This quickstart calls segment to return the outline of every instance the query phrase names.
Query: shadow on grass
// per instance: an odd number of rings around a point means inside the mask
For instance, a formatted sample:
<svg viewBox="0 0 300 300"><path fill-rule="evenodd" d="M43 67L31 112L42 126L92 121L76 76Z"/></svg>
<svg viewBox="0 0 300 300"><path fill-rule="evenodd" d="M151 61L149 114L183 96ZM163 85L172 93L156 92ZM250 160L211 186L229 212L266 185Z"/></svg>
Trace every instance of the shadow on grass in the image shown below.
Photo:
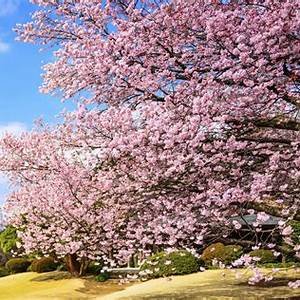
<svg viewBox="0 0 300 300"><path fill-rule="evenodd" d="M137 296L127 297L123 300L207 300L226 300L230 299L235 300L282 300L280 299L300 300L300 289L294 290L287 287L288 282L296 280L296 278L281 277L279 278L275 278L269 282L262 282L255 286L248 285L248 282L238 283L233 283L228 281L218 282L214 280L205 283L200 281L198 286L187 286L179 290L170 291L162 293L148 294ZM128 285L122 286L118 285L118 280L111 280L101 283L96 282L92 277L81 278L84 280L84 287L75 290L87 296L105 295L120 291L129 286ZM67 272L50 272L31 279L38 282L69 279L73 277Z"/></svg>
<svg viewBox="0 0 300 300"><path fill-rule="evenodd" d="M94 276L87 276L82 278L80 279L84 280L84 282L84 286L85 287L76 289L76 291L87 295L100 295L98 294L104 295L123 290L125 286L121 286L118 284L119 280L109 280L105 282L101 283L95 281L93 277ZM30 280L30 281L37 282L56 281L68 279L75 279L70 273L66 272L59 271L55 271L53 272L45 273ZM127 284L126 287L129 286Z"/></svg>
<svg viewBox="0 0 300 300"><path fill-rule="evenodd" d="M256 284L255 287L266 288L279 287L283 287L287 286L290 281L295 281L300 279L298 278L291 278L285 277L282 277L278 278L274 278L270 281L262 281ZM244 282L237 285L242 286L249 287L249 284L246 282ZM298 299L300 300L300 298Z"/></svg>
<svg viewBox="0 0 300 300"><path fill-rule="evenodd" d="M294 290L288 287L287 284L292 278L277 278L272 282L261 283L259 286L251 286L246 283L234 284L226 284L222 283L218 284L186 288L169 293L164 293L132 297L124 298L124 300L221 300L225 299L238 300L279 300L283 299L296 300L300 300L300 290Z"/></svg>
<svg viewBox="0 0 300 300"><path fill-rule="evenodd" d="M39 276L32 279L30 280L32 281L39 282L57 280L71 279L72 278L71 274L67 272L55 271L54 272L44 273Z"/></svg>
<svg viewBox="0 0 300 300"><path fill-rule="evenodd" d="M196 291L198 290L182 291L177 293L149 295L148 296L124 298L124 300L224 300L230 300L228 299L235 300L282 300L280 299L299 300L300 298L300 294L292 296L287 296L286 292L280 291L275 292L267 294L262 292L257 291L253 292L241 293L237 291L236 292L231 289L223 290L207 291Z"/></svg>

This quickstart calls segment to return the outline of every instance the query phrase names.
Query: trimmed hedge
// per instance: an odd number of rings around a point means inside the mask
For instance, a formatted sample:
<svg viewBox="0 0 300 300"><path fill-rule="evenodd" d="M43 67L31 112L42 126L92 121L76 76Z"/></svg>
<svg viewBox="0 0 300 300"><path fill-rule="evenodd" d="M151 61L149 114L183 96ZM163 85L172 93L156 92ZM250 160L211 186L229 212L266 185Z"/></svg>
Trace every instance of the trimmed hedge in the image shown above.
<svg viewBox="0 0 300 300"><path fill-rule="evenodd" d="M142 264L141 269L146 276L150 278L167 277L167 276L176 275L190 274L191 273L198 272L201 265L200 261L194 256L190 252L183 250L179 251L175 251L168 254L164 252L160 252L153 255L148 258L145 263Z"/></svg>
<svg viewBox="0 0 300 300"><path fill-rule="evenodd" d="M42 257L44 258L34 260L31 265L31 271L39 273L49 272L53 271L57 269L58 263L51 257Z"/></svg>
<svg viewBox="0 0 300 300"><path fill-rule="evenodd" d="M10 275L10 273L8 269L1 267L0 270L0 277L2 277Z"/></svg>
<svg viewBox="0 0 300 300"><path fill-rule="evenodd" d="M231 245L225 246L224 244L220 243L216 243L206 247L201 256L201 258L204 262L206 266L211 266L214 259L225 264L226 265L231 263L240 257L243 253L243 248L239 245Z"/></svg>
<svg viewBox="0 0 300 300"><path fill-rule="evenodd" d="M8 261L5 266L10 272L10 273L14 274L17 273L26 272L28 268L31 264L32 263L28 260L24 258L13 258Z"/></svg>
<svg viewBox="0 0 300 300"><path fill-rule="evenodd" d="M259 249L258 250L254 250L248 253L251 257L257 257L261 259L257 262L260 264L276 262L276 258L271 250Z"/></svg>

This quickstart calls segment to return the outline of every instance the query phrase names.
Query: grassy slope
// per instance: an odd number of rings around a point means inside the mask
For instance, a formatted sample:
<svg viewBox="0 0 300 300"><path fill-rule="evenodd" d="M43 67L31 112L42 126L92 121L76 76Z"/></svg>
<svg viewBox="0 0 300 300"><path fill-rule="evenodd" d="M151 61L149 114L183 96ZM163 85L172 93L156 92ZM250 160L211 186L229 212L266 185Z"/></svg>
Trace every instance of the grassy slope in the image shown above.
<svg viewBox="0 0 300 300"><path fill-rule="evenodd" d="M98 283L93 280L79 279L60 279L66 277L64 272L53 272L41 274L30 272L27 273L18 274L0 278L0 300L42 300L46 299L57 300L91 300L96 298L96 296L103 295L124 289L124 286L119 286L116 282Z"/></svg>
<svg viewBox="0 0 300 300"><path fill-rule="evenodd" d="M212 270L203 273L199 273L183 276L178 276L174 277L170 280L163 278L158 279L131 286L122 291L105 296L101 296L96 299L101 300L141 300L187 300L226 299L238 299L242 300L263 299L289 299L286 297L298 297L290 299L300 299L300 289L296 290L292 290L285 286L271 287L266 288L249 286L245 284L240 284L250 275L241 269L242 280L238 281L232 271ZM295 274L292 270L286 273L282 271L280 276L293 278L300 277L300 273Z"/></svg>
<svg viewBox="0 0 300 300"><path fill-rule="evenodd" d="M72 279L50 280L53 276L49 274L26 273L0 278L0 300L42 300L46 299L57 300L90 300L94 299L105 300L142 300L179 300L232 299L288 299L288 297L297 297L289 299L300 299L300 289L293 290L283 286L265 288L259 287L250 287L239 283L244 282L248 274L241 270L242 278L240 282L235 279L234 275L231 271L213 270L202 273L174 277L170 280L163 278L149 281L131 286L120 286L114 282L98 283L90 280L78 279ZM300 274L293 271L288 271L287 273L281 272L281 277L299 278ZM58 274L62 273L52 272Z"/></svg>
<svg viewBox="0 0 300 300"><path fill-rule="evenodd" d="M33 300L48 299L55 300L72 299L76 300L83 299L88 299L81 293L75 290L85 287L83 281L79 279L72 279L53 281L36 282L31 280L39 276L38 274L30 272L31 273L25 273L8 276L0 279L0 300L15 300L19 299L26 300Z"/></svg>

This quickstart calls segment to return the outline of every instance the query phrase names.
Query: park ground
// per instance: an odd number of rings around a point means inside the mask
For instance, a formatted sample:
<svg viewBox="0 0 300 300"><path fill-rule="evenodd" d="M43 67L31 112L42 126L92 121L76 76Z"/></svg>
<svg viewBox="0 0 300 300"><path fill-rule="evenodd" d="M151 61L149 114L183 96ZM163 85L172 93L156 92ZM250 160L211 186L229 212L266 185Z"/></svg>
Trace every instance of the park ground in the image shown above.
<svg viewBox="0 0 300 300"><path fill-rule="evenodd" d="M45 274L29 273L24 273L0 278L0 300L44 300L48 299L55 300L122 300L171 300L226 299L254 300L259 299L300 299L300 289L291 289L286 286L288 280L295 279L300 277L300 271L290 270L281 270L277 278L273 283L269 283L256 287L247 285L245 281L249 273L241 269L241 279L237 280L234 273L229 270L212 270L201 273L197 273L184 276L176 276L168 278L162 278L141 283L120 285L115 281L108 281L104 283L98 283L90 278L81 279L67 278L65 273L53 272Z"/></svg>

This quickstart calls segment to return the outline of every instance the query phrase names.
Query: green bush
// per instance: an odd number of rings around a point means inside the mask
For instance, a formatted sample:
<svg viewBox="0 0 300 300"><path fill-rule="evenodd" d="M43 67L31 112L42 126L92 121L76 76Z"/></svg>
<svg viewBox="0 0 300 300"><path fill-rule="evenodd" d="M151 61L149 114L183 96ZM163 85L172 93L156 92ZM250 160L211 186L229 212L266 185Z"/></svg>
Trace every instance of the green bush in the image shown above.
<svg viewBox="0 0 300 300"><path fill-rule="evenodd" d="M10 273L8 269L1 267L0 270L0 277L2 277L10 275Z"/></svg>
<svg viewBox="0 0 300 300"><path fill-rule="evenodd" d="M4 254L8 254L13 250L17 249L16 244L16 243L18 240L16 230L17 229L12 226L7 226L0 234L0 247L2 250Z"/></svg>
<svg viewBox="0 0 300 300"><path fill-rule="evenodd" d="M57 269L58 263L51 257L42 257L44 258L34 260L31 265L31 271L39 273L49 272L53 271Z"/></svg>
<svg viewBox="0 0 300 300"><path fill-rule="evenodd" d="M65 264L61 263L60 262L57 266L56 270L59 271L67 271L67 268Z"/></svg>
<svg viewBox="0 0 300 300"><path fill-rule="evenodd" d="M10 272L10 273L14 274L17 273L26 272L28 268L31 264L31 262L24 258L13 258L8 261L5 266Z"/></svg>
<svg viewBox="0 0 300 300"><path fill-rule="evenodd" d="M292 228L293 230L292 237L291 235L292 241L296 244L300 244L300 222L298 221L293 221L289 222L289 224Z"/></svg>
<svg viewBox="0 0 300 300"><path fill-rule="evenodd" d="M255 250L248 253L251 257L256 257L260 258L259 262L257 263L262 264L267 263L271 263L276 261L276 257L274 255L271 250L259 249L257 250Z"/></svg>
<svg viewBox="0 0 300 300"><path fill-rule="evenodd" d="M141 269L147 277L152 278L165 277L173 275L180 275L193 273L198 272L201 264L199 260L189 252L184 250L179 251L175 251L168 254L164 252L160 252L153 255L148 258L146 262L142 264Z"/></svg>
<svg viewBox="0 0 300 300"><path fill-rule="evenodd" d="M92 261L91 263L90 261L89 267L88 265L87 272L85 273L95 275L101 274L100 273L103 267L103 263L99 262Z"/></svg>
<svg viewBox="0 0 300 300"><path fill-rule="evenodd" d="M100 275L95 276L95 280L99 282L104 282L108 280L109 278L109 274L106 272L102 273L98 274Z"/></svg>
<svg viewBox="0 0 300 300"><path fill-rule="evenodd" d="M285 242L284 238L281 235L278 239L278 241L281 245L281 249L280 249L283 256L284 261L287 262L299 262L300 260L296 255L295 257L295 251L292 249L295 248L291 245ZM292 220L286 224L291 226L293 230L293 232L291 235L292 242L295 244L300 244L300 222Z"/></svg>
<svg viewBox="0 0 300 300"><path fill-rule="evenodd" d="M205 265L211 265L211 264L214 259L218 259L221 255L222 251L223 251L225 246L221 243L214 243L204 249L203 253L202 251L201 259L204 261Z"/></svg>
<svg viewBox="0 0 300 300"><path fill-rule="evenodd" d="M243 249L241 246L237 245L231 245L225 246L224 244L220 243L215 243L205 248L201 256L201 258L204 262L206 266L211 266L214 259L225 264L226 265L231 263L240 257L243 253Z"/></svg>

